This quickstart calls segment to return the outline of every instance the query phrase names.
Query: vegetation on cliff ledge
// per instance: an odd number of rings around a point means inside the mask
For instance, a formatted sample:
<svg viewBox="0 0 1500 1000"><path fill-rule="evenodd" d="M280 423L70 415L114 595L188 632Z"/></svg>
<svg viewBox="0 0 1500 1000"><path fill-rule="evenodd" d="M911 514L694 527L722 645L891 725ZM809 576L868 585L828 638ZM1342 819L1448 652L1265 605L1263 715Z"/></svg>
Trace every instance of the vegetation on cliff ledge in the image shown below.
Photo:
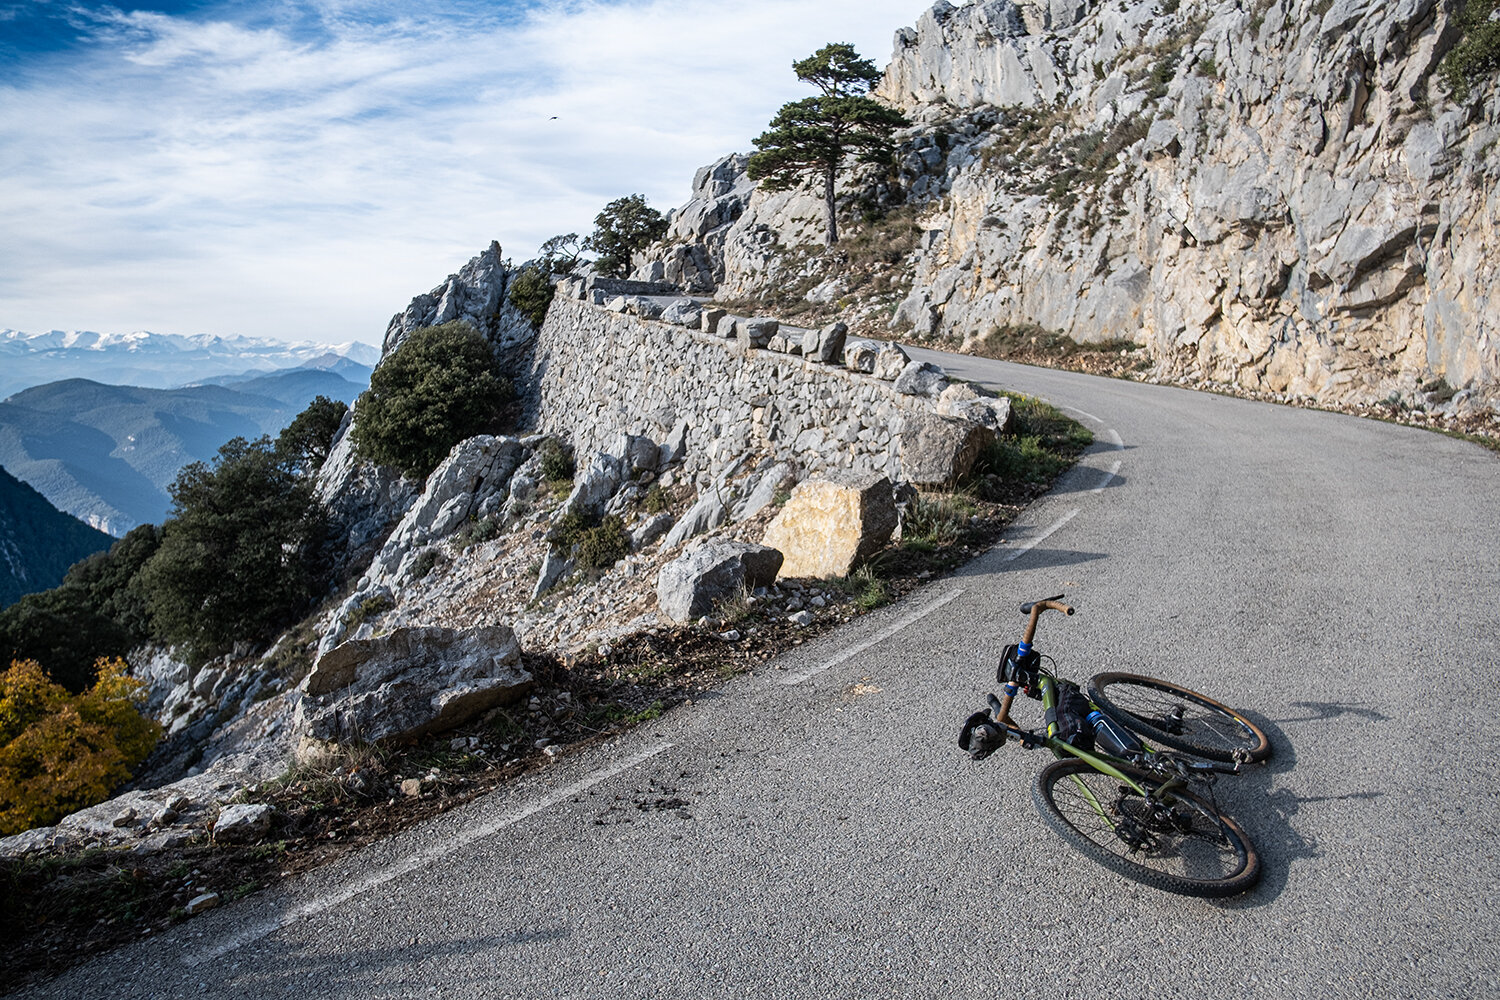
<svg viewBox="0 0 1500 1000"><path fill-rule="evenodd" d="M459 442L477 434L498 431L507 404L514 398L513 385L501 375L494 351L482 335L464 322L453 322L414 331L372 373L370 389L359 398L352 432L359 454L378 464L390 466L415 479L424 479Z"/></svg>

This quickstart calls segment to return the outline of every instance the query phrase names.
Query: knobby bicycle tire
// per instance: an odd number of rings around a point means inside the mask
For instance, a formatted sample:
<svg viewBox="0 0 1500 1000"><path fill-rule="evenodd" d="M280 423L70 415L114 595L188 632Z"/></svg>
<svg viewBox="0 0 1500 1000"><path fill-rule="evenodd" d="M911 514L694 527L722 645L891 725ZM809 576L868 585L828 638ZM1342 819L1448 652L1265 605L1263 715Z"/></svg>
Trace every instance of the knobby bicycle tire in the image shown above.
<svg viewBox="0 0 1500 1000"><path fill-rule="evenodd" d="M1156 806L1116 778L1102 773L1081 759L1067 758L1044 767L1033 788L1034 803L1049 826L1075 849L1106 868L1141 884L1179 894L1202 897L1221 897L1246 892L1260 880L1260 859L1249 839L1235 821L1198 796L1184 790L1172 791ZM1153 778L1132 771L1130 775L1150 792L1160 786Z"/></svg>
<svg viewBox="0 0 1500 1000"><path fill-rule="evenodd" d="M1247 753L1250 761L1260 761L1270 757L1271 745L1264 732L1238 712L1204 695L1168 681L1130 673L1106 672L1095 675L1089 682L1089 697L1101 710L1121 724L1154 742L1211 760L1226 762L1234 760L1237 752Z"/></svg>

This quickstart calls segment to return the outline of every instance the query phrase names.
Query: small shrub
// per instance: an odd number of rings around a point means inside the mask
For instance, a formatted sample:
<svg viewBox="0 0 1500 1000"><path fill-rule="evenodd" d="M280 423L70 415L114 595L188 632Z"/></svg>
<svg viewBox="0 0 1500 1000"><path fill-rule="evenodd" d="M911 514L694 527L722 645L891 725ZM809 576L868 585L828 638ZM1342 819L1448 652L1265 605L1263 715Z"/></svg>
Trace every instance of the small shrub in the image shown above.
<svg viewBox="0 0 1500 1000"><path fill-rule="evenodd" d="M568 512L558 519L548 536L550 542L559 549L575 551L575 557L581 569L604 570L613 565L630 552L629 535L620 516L610 515L598 519L576 512Z"/></svg>
<svg viewBox="0 0 1500 1000"><path fill-rule="evenodd" d="M588 569L601 570L609 568L629 554L630 540L622 519L614 514L603 517L599 524L586 532L578 547L578 561L581 566Z"/></svg>
<svg viewBox="0 0 1500 1000"><path fill-rule="evenodd" d="M1461 34L1458 41L1442 60L1439 70L1445 85L1457 99L1466 100L1472 87L1495 75L1500 69L1500 19L1496 13L1500 8L1500 0L1468 0L1462 6L1456 18Z"/></svg>
<svg viewBox="0 0 1500 1000"><path fill-rule="evenodd" d="M1220 75L1214 59L1210 57L1205 57L1196 64L1195 71L1198 76L1207 78L1216 79Z"/></svg>
<svg viewBox="0 0 1500 1000"><path fill-rule="evenodd" d="M658 483L653 485L642 500L642 508L645 512L654 514L662 512L670 508L671 498L667 491Z"/></svg>
<svg viewBox="0 0 1500 1000"><path fill-rule="evenodd" d="M492 515L471 521L455 533L455 541L462 548L466 548L492 540L500 535L502 528L498 519Z"/></svg>
<svg viewBox="0 0 1500 1000"><path fill-rule="evenodd" d="M657 719L662 715L664 708L663 701L657 700L642 710L627 714L623 721L628 725L633 725Z"/></svg>
<svg viewBox="0 0 1500 1000"><path fill-rule="evenodd" d="M890 602L891 596L885 580L879 577L870 566L864 566L846 578L848 584L846 588L851 595L856 606L866 611L872 610Z"/></svg>
<svg viewBox="0 0 1500 1000"><path fill-rule="evenodd" d="M348 613L345 619L345 626L350 631L357 630L365 621L378 616L393 607L391 601L383 595L375 595L364 600L354 609Z"/></svg>
<svg viewBox="0 0 1500 1000"><path fill-rule="evenodd" d="M1149 75L1150 84L1147 90L1148 97L1154 99L1160 98L1166 95L1169 85L1175 74L1176 68L1180 58L1180 54L1173 52L1162 55L1153 66Z"/></svg>
<svg viewBox="0 0 1500 1000"><path fill-rule="evenodd" d="M577 472L572 451L555 438L548 438L538 447L539 469L545 481L552 483L571 481Z"/></svg>
<svg viewBox="0 0 1500 1000"><path fill-rule="evenodd" d="M509 296L509 302L525 315L537 328L542 325L555 292L555 287L546 275L537 267L527 267L512 283Z"/></svg>
<svg viewBox="0 0 1500 1000"><path fill-rule="evenodd" d="M969 518L975 514L976 509L970 500L962 495L948 494L919 494L908 507L902 525L902 546L935 548L952 544L960 538Z"/></svg>
<svg viewBox="0 0 1500 1000"><path fill-rule="evenodd" d="M421 579L429 575L439 562L440 554L436 548L428 548L421 552L413 564L411 572L414 579Z"/></svg>

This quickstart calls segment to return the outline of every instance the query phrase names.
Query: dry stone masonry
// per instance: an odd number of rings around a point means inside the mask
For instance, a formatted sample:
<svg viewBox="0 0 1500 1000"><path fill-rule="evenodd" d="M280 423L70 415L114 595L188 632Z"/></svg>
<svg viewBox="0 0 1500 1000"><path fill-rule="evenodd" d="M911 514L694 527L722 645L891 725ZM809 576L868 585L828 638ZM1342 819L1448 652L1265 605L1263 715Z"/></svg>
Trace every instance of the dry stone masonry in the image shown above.
<svg viewBox="0 0 1500 1000"><path fill-rule="evenodd" d="M910 479L903 471L903 431L935 413L948 379L932 366L914 366L896 344L845 343L842 323L820 330L792 330L771 319L700 312L700 328L671 323L666 309L652 319L626 308L612 311L576 297L586 294L580 283L563 283L534 344L533 380L528 388L538 431L570 436L580 455L602 453L622 434L648 438L682 459L681 474L703 490L731 475L751 454L768 454L807 473L838 469ZM728 507L723 501L705 497L705 504Z"/></svg>

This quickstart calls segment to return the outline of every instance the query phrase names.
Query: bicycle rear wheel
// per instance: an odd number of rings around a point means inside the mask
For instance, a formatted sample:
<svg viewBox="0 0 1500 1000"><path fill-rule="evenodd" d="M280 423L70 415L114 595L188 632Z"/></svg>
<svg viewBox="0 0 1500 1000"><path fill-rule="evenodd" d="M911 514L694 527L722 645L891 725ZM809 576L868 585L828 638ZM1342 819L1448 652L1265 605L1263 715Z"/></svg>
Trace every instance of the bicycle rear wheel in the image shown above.
<svg viewBox="0 0 1500 1000"><path fill-rule="evenodd" d="M1089 697L1105 714L1152 741L1211 760L1230 762L1240 753L1247 754L1250 761L1262 761L1270 756L1271 746L1265 734L1241 714L1206 696L1171 682L1131 673L1107 672L1094 675L1089 684Z"/></svg>
<svg viewBox="0 0 1500 1000"><path fill-rule="evenodd" d="M1147 886L1184 895L1220 898L1246 891L1258 882L1261 872L1259 858L1248 837L1232 819L1201 798L1184 790L1170 792L1159 801L1143 796L1114 777L1099 772L1082 759L1070 758L1054 762L1041 771L1033 790L1034 802L1050 827L1077 850L1104 867ZM1160 786L1158 781L1131 771L1131 776L1151 792Z"/></svg>

